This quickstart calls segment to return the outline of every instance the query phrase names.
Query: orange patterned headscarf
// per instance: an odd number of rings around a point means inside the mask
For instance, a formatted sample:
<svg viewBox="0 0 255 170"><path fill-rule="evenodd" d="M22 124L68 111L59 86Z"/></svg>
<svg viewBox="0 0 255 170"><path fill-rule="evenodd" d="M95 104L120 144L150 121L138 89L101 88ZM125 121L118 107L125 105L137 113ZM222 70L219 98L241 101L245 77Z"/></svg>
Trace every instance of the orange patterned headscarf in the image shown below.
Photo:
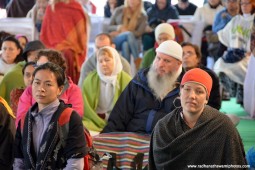
<svg viewBox="0 0 255 170"><path fill-rule="evenodd" d="M15 119L16 117L14 115L12 110L6 101L1 97L0 98L0 103L2 103L7 110L10 115Z"/></svg>

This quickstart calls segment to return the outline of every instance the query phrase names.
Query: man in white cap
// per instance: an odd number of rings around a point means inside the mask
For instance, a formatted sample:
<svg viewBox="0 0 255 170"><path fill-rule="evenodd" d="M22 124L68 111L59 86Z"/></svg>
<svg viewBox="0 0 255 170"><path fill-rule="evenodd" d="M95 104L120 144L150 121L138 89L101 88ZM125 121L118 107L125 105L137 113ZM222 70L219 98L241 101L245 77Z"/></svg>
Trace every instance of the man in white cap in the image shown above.
<svg viewBox="0 0 255 170"><path fill-rule="evenodd" d="M150 134L158 121L160 119L177 107L180 106L180 101L176 100L179 95L179 88L177 83L178 79L182 77L181 75L182 71L182 47L176 42L172 40L168 40L160 44L160 46L156 50L156 56L153 63L151 67L143 70L140 70L137 74L132 80L120 96L113 109L111 113L106 126L101 133L115 132L119 131L124 132L132 132L145 133Z"/></svg>
<svg viewBox="0 0 255 170"><path fill-rule="evenodd" d="M157 44L158 45L159 45L163 42L169 40L174 40L175 38L175 32L173 26L168 23L162 23L157 26L155 30L155 36ZM140 67L140 69L142 68L146 68L150 66L153 62L156 55L156 48L154 47L148 50L147 50L143 57Z"/></svg>

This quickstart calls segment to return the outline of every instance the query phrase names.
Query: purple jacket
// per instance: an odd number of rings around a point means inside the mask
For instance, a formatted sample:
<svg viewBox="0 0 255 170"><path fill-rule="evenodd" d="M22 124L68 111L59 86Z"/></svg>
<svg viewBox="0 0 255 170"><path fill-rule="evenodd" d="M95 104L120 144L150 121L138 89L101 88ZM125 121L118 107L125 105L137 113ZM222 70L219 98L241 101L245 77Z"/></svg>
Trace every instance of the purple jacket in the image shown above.
<svg viewBox="0 0 255 170"><path fill-rule="evenodd" d="M82 118L83 116L83 112L84 108L83 103L82 93L79 87L75 84L73 82L69 76L68 78L68 88L64 91L60 97L60 99L64 101L64 103L69 104L71 104L73 109L78 112L78 113ZM19 100L15 123L17 128L20 119L24 116L25 116L31 106L36 102L32 96L32 86L28 86L30 87L27 87L21 96Z"/></svg>

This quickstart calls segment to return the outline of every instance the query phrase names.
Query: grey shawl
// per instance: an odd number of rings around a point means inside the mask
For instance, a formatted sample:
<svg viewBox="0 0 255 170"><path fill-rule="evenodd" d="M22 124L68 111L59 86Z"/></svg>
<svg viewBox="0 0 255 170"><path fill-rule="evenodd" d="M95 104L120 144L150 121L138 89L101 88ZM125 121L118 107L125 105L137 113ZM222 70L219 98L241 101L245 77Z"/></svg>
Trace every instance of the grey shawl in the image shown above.
<svg viewBox="0 0 255 170"><path fill-rule="evenodd" d="M243 144L238 132L228 117L209 106L206 106L203 112L199 118L194 128L190 129L184 122L181 116L182 109L180 108L176 109L172 112L160 120L155 127L151 139L149 159L149 169L158 169L162 170L175 169L189 169L187 165L213 165L210 169L221 169L216 165L246 165L245 154L243 147Z"/></svg>

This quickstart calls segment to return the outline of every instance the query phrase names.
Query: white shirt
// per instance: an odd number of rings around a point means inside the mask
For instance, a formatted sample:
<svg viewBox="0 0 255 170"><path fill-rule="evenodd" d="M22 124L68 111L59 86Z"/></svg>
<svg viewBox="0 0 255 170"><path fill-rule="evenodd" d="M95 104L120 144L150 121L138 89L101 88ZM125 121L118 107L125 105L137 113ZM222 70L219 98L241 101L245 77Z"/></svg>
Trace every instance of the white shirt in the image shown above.
<svg viewBox="0 0 255 170"><path fill-rule="evenodd" d="M221 5L220 5L215 9L210 7L210 5L208 3L203 6L204 7L197 8L195 13L194 16L193 20L197 21L201 21L205 23L205 27L209 25L213 25L214 19L216 15L216 13L224 9L225 8Z"/></svg>
<svg viewBox="0 0 255 170"><path fill-rule="evenodd" d="M4 74L8 72L10 70L16 65L16 63L10 64L5 63L1 57L0 59L0 74Z"/></svg>

